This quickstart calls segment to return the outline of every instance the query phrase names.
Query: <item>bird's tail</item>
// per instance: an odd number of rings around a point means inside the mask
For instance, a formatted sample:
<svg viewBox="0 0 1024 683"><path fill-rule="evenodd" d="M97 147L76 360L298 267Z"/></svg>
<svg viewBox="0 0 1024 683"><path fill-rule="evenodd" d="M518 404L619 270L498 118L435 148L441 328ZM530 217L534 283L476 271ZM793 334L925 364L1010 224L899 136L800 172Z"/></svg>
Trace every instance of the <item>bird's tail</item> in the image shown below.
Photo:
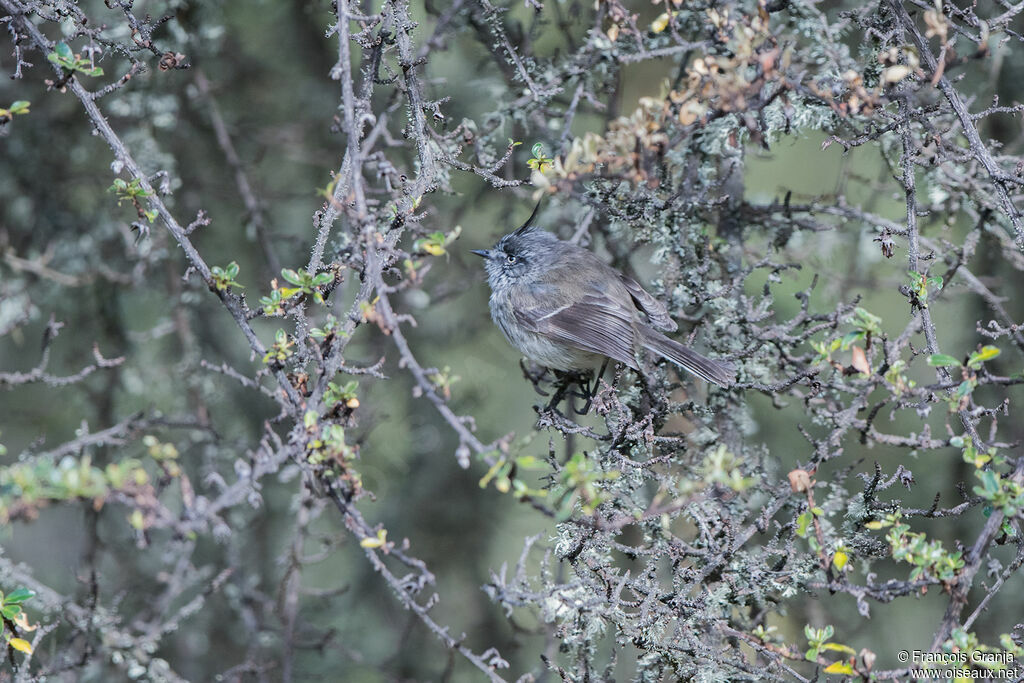
<svg viewBox="0 0 1024 683"><path fill-rule="evenodd" d="M687 371L707 381L715 383L721 386L729 386L735 382L736 378L735 366L731 362L710 359L650 328L640 325L644 348L649 350L671 361Z"/></svg>

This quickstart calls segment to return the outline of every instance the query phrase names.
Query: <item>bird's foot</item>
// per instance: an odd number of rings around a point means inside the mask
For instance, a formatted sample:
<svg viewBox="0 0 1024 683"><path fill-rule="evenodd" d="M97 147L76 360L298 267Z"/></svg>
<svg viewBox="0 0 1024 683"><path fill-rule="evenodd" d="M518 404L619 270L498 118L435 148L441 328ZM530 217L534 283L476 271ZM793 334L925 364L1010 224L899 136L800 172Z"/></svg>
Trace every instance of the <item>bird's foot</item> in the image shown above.
<svg viewBox="0 0 1024 683"><path fill-rule="evenodd" d="M525 358L520 358L520 367L524 377L531 383L535 391L540 395L546 397L551 394L540 387L541 385L549 381L551 371L544 367L535 365L527 362Z"/></svg>

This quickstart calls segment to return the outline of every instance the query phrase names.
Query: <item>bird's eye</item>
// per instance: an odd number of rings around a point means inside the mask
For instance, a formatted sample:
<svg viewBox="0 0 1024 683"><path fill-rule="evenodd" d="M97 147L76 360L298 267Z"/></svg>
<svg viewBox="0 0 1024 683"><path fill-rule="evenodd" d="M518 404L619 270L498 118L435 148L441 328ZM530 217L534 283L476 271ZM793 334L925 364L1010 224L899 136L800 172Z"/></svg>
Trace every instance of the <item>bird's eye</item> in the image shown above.
<svg viewBox="0 0 1024 683"><path fill-rule="evenodd" d="M508 263L512 264L516 262L518 258L514 255L509 254L506 259Z"/></svg>

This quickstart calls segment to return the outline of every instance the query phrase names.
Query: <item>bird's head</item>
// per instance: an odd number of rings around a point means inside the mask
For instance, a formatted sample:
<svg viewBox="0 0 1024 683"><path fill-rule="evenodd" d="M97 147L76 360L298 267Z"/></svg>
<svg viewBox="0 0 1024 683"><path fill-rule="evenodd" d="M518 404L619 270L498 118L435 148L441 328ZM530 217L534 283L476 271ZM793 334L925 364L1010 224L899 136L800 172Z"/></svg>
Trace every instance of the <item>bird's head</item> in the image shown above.
<svg viewBox="0 0 1024 683"><path fill-rule="evenodd" d="M515 231L500 238L491 249L470 251L484 258L489 282L492 290L499 291L513 284L534 281L558 260L557 254L561 243L556 236L536 226L533 222L537 210L524 225Z"/></svg>

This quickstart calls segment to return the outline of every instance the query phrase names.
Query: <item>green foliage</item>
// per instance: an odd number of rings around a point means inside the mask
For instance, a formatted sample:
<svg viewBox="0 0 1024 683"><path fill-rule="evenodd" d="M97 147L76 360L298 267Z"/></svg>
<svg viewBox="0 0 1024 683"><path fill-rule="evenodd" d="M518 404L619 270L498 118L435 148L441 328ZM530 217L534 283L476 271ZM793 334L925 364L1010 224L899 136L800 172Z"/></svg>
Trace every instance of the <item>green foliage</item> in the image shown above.
<svg viewBox="0 0 1024 683"><path fill-rule="evenodd" d="M284 289L275 287L268 296L261 297L259 301L265 315L270 316L279 316L285 313L285 305L289 299L284 294Z"/></svg>
<svg viewBox="0 0 1024 683"><path fill-rule="evenodd" d="M964 378L950 396L947 402L951 413L965 408L970 395L978 387L978 376L973 372L979 370L986 361L996 358L1000 355L1000 348L993 346L984 346L983 348L972 353L963 364L954 357L946 354L933 354L928 357L928 365L935 367L962 367Z"/></svg>
<svg viewBox="0 0 1024 683"><path fill-rule="evenodd" d="M552 498L557 508L558 519L564 520L569 518L578 504L583 515L592 515L600 505L612 499L613 494L604 488L605 483L615 481L621 476L621 472L615 469L602 471L599 465L583 453L575 453L569 460L559 474L557 484L552 490Z"/></svg>
<svg viewBox="0 0 1024 683"><path fill-rule="evenodd" d="M119 207L126 200L134 205L139 213L140 217L144 217L151 223L156 219L158 212L154 209L148 209L144 208L139 200L145 198L153 196L153 192L145 189L141 186L140 181L137 177L127 181L117 177L107 191L117 194Z"/></svg>
<svg viewBox="0 0 1024 683"><path fill-rule="evenodd" d="M952 632L949 639L942 644L942 651L949 653L953 652L962 653L967 662L978 669L990 671L1002 671L1010 674L1013 669L1019 669L1020 663L1024 658L1024 646L1014 640L1011 634L1003 633L999 635L1000 647L993 647L981 643L978 637L974 632L970 632L961 627L955 627Z"/></svg>
<svg viewBox="0 0 1024 683"><path fill-rule="evenodd" d="M988 509L1000 509L1007 519L1013 519L1020 511L1024 510L1024 485L1012 476L1013 470L1005 457L999 454L995 448L989 448L984 454L978 451L970 438L963 437L963 460L975 467L975 476L982 484L973 486L973 492L988 503ZM1012 526L1006 526L1011 536L1017 535ZM1005 469L1007 474L999 475L998 469Z"/></svg>
<svg viewBox="0 0 1024 683"><path fill-rule="evenodd" d="M999 356L1001 352L999 348L994 346L984 346L983 348L972 353L968 358L966 364L962 364L961 361L954 357L946 354L933 354L928 357L928 364L933 367L958 367L965 366L972 370L978 370L984 362L995 358Z"/></svg>
<svg viewBox="0 0 1024 683"><path fill-rule="evenodd" d="M319 341L324 341L339 333L344 334L336 317L332 314L328 314L323 325L317 328L310 329L310 336Z"/></svg>
<svg viewBox="0 0 1024 683"><path fill-rule="evenodd" d="M239 273L240 268L236 261L232 261L225 267L215 266L211 268L211 275L214 286L218 291L225 291L232 287L243 288L235 279Z"/></svg>
<svg viewBox="0 0 1024 683"><path fill-rule="evenodd" d="M169 476L176 477L180 476L182 471L178 462L178 449L171 443L162 443L154 435L147 435L143 437L143 443L146 447L149 455Z"/></svg>
<svg viewBox="0 0 1024 683"><path fill-rule="evenodd" d="M331 272L322 272L314 275L303 269L294 270L285 268L281 272L282 278L293 286L287 286L279 287L276 279L271 282L273 288L269 296L261 297L260 304L263 308L264 313L269 316L282 315L289 300L300 295L310 296L317 303L324 304L324 295L322 289L335 281L335 275Z"/></svg>
<svg viewBox="0 0 1024 683"><path fill-rule="evenodd" d="M972 353L968 358L967 363L967 367L973 370L979 369L982 364L999 356L1001 351L998 347L987 345Z"/></svg>
<svg viewBox="0 0 1024 683"><path fill-rule="evenodd" d="M461 377L452 373L451 367L446 365L443 369L438 370L428 373L428 378L446 399L450 399L452 385L461 380Z"/></svg>
<svg viewBox="0 0 1024 683"><path fill-rule="evenodd" d="M331 180L324 188L316 188L315 194L329 201L333 201L333 197L339 178L332 172Z"/></svg>
<svg viewBox="0 0 1024 683"><path fill-rule="evenodd" d="M827 642L834 636L834 626L828 625L819 629L814 628L809 625L805 625L804 634L808 642L808 648L804 654L805 659L812 662L818 663L819 657L824 653L837 653L850 657L849 662L840 660L829 665L825 670L828 673L851 675L855 672L852 666L853 659L856 655L856 651L848 646L837 643Z"/></svg>
<svg viewBox="0 0 1024 683"><path fill-rule="evenodd" d="M461 226L456 226L453 230L447 234L439 231L431 233L425 237L417 239L414 243L413 248L414 252L420 254L428 254L434 256L444 255L446 253L446 247L455 241L461 234L462 230Z"/></svg>
<svg viewBox="0 0 1024 683"><path fill-rule="evenodd" d="M941 541L928 539L924 533L910 531L910 526L902 521L901 512L887 514L882 520L866 523L866 527L873 530L889 528L886 539L890 546L893 559L911 564L914 568L909 576L912 581L927 577L940 581L947 582L955 580L959 571L965 566L961 551L950 553L946 551Z"/></svg>
<svg viewBox="0 0 1024 683"><path fill-rule="evenodd" d="M337 405L342 405L352 410L360 405L356 393L358 386L358 382L353 380L341 386L334 382L329 382L326 392L324 394L324 402L329 407L333 407Z"/></svg>
<svg viewBox="0 0 1024 683"><path fill-rule="evenodd" d="M18 635L18 631L32 631L36 628L29 626L23 604L35 596L35 592L22 586L9 593L5 594L0 590L0 615L2 615L2 623L0 627L3 639L9 647L27 654L32 654L32 647L30 643Z"/></svg>
<svg viewBox="0 0 1024 683"><path fill-rule="evenodd" d="M529 168L542 174L551 169L554 163L554 159L546 155L543 143L538 142L532 146L532 157L526 162Z"/></svg>
<svg viewBox="0 0 1024 683"><path fill-rule="evenodd" d="M286 331L279 328L275 334L275 340L273 344L263 356L263 362L269 364L281 364L293 355L295 342L294 340L290 338Z"/></svg>
<svg viewBox="0 0 1024 683"><path fill-rule="evenodd" d="M954 412L962 409L969 396L978 385L977 377L971 376L961 382L953 392L948 402L950 411Z"/></svg>
<svg viewBox="0 0 1024 683"><path fill-rule="evenodd" d="M929 290L942 290L943 281L941 276L929 276L913 271L909 271L910 284L910 288L912 299L916 304L923 308L927 308L929 299Z"/></svg>
<svg viewBox="0 0 1024 683"><path fill-rule="evenodd" d="M85 75L97 77L104 75L104 70L100 67L94 66L92 60L83 58L78 54L73 52L66 42L60 41L55 44L54 51L47 55L47 59L57 65L70 71L81 73Z"/></svg>
<svg viewBox="0 0 1024 683"><path fill-rule="evenodd" d="M282 288L282 294L286 299L300 293L312 296L317 303L323 303L324 299L320 288L334 282L334 275L329 272L323 272L314 275L303 269L294 270L285 268L281 272L282 277L294 286Z"/></svg>
<svg viewBox="0 0 1024 683"><path fill-rule="evenodd" d="M825 512L821 507L816 506L808 509L797 516L795 532L799 537L807 539L811 549L817 552L821 552L821 547L816 536L809 533L816 517L824 516Z"/></svg>
<svg viewBox="0 0 1024 683"><path fill-rule="evenodd" d="M25 115L29 113L30 101L20 100L14 102L7 108L0 107L0 126L8 121L9 121L16 115Z"/></svg>
<svg viewBox="0 0 1024 683"><path fill-rule="evenodd" d="M357 496L362 489L362 480L360 475L352 466L354 461L358 456L358 447L346 443L346 431L341 425L329 422L321 423L315 412L309 410L304 417L304 425L307 436L305 455L307 462L317 467L329 476L336 477L347 484L352 495Z"/></svg>
<svg viewBox="0 0 1024 683"><path fill-rule="evenodd" d="M36 595L34 591L21 587L5 595L0 591L0 612L5 620L15 620L23 611L22 604Z"/></svg>
<svg viewBox="0 0 1024 683"><path fill-rule="evenodd" d="M502 493L512 492L517 499L529 497L534 498L543 498L547 496L547 491L543 489L532 488L521 479L517 477L519 471L541 470L545 469L543 462L531 455L523 455L514 458L503 454L498 456L486 473L479 481L480 488L485 488L493 480L495 489Z"/></svg>
<svg viewBox="0 0 1024 683"><path fill-rule="evenodd" d="M818 356L817 362L832 363L832 353L840 349L843 343L841 339L836 338L828 341L824 341L810 340L809 342L812 348L817 352Z"/></svg>
<svg viewBox="0 0 1024 683"><path fill-rule="evenodd" d="M857 342L870 346L873 338L881 334L881 328L882 318L873 314L862 307L856 307L851 323L855 329L847 333L840 338L829 339L824 341L810 340L809 343L818 355L816 362L834 364L833 354L840 350L847 350Z"/></svg>
<svg viewBox="0 0 1024 683"><path fill-rule="evenodd" d="M345 429L338 424L329 424L323 427L320 437L308 441L307 445L309 461L314 464L320 464L330 460L342 463L346 463L356 457L356 450L345 442Z"/></svg>
<svg viewBox="0 0 1024 683"><path fill-rule="evenodd" d="M696 480L684 479L680 484L680 490L684 493L691 493L710 485L720 486L738 492L746 491L756 483L755 478L744 475L740 467L741 461L723 444L719 444L708 452L697 467L696 472L700 478Z"/></svg>
<svg viewBox="0 0 1024 683"><path fill-rule="evenodd" d="M881 328L882 318L873 314L861 307L854 308L854 317L852 323L856 329L846 334L841 341L841 348L845 350L852 344L859 341L869 344L871 339L881 334Z"/></svg>
<svg viewBox="0 0 1024 683"><path fill-rule="evenodd" d="M901 396L914 389L917 385L916 381L910 379L906 376L905 371L907 364L902 358L894 361L886 371L884 378L893 394L897 396Z"/></svg>
<svg viewBox="0 0 1024 683"><path fill-rule="evenodd" d="M928 357L928 364L933 367L951 367L955 366L958 367L961 365L960 361L953 357L946 354L933 354Z"/></svg>
<svg viewBox="0 0 1024 683"><path fill-rule="evenodd" d="M141 186L140 179L136 178L126 181L120 178L116 178L113 183L107 190L118 195L118 205L120 205L125 201L131 201L139 198L143 198L153 196L153 192L147 190Z"/></svg>
<svg viewBox="0 0 1024 683"><path fill-rule="evenodd" d="M102 469L93 465L89 456L78 458L68 456L61 459L56 465L45 459L11 465L0 469L0 522L7 524L12 518L33 518L41 506L56 502L66 502L85 499L101 503L113 492L121 492L132 496L145 494L145 488L149 483L149 475L138 460L126 459L105 465Z"/></svg>

